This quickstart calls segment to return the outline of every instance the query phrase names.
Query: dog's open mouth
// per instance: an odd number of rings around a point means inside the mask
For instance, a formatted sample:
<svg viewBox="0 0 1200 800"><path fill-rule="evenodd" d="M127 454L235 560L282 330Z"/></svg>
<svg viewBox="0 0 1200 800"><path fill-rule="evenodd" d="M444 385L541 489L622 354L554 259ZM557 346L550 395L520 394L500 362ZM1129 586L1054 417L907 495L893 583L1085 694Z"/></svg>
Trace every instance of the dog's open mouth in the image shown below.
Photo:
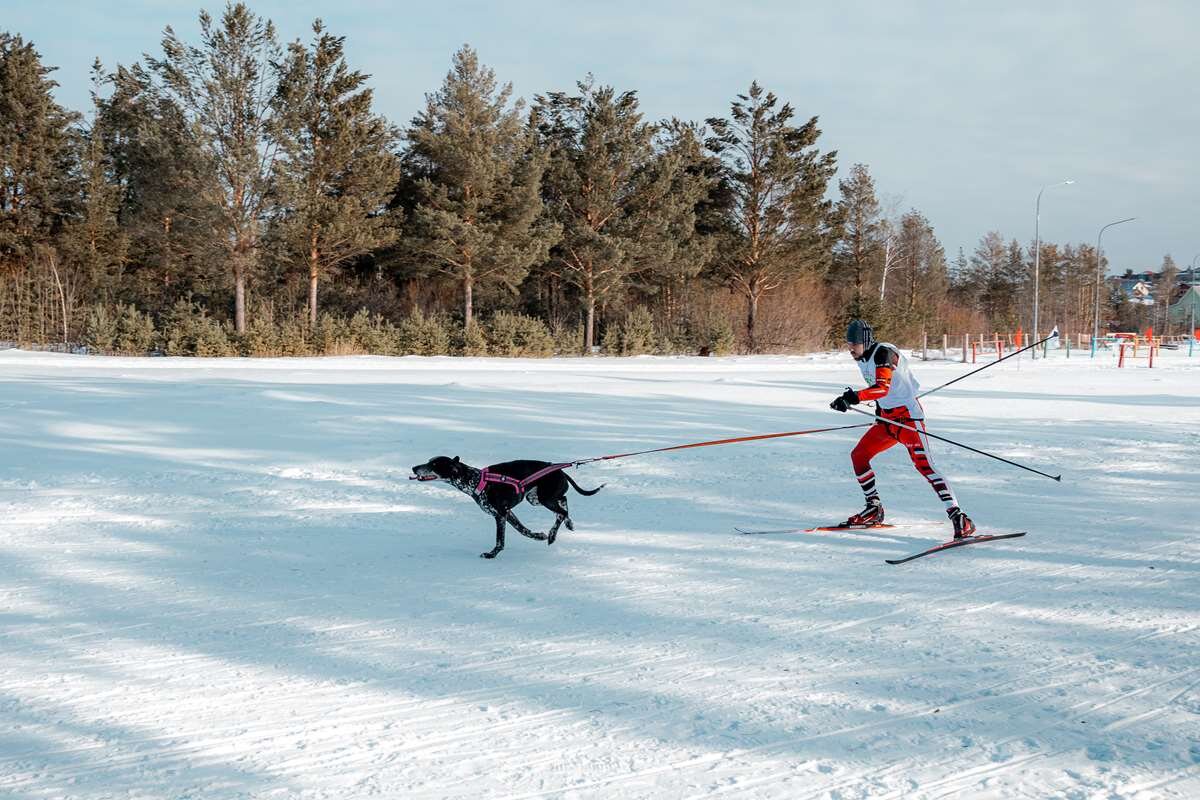
<svg viewBox="0 0 1200 800"><path fill-rule="evenodd" d="M413 475L409 477L409 480L428 481L434 481L439 479L437 475Z"/></svg>

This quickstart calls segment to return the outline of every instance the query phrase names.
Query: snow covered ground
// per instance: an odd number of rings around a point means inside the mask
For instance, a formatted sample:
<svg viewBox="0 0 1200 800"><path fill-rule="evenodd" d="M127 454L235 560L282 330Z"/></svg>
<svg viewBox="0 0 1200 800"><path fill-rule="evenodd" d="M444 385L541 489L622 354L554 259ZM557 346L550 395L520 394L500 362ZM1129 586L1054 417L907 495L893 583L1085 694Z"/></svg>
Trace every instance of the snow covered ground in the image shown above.
<svg viewBox="0 0 1200 800"><path fill-rule="evenodd" d="M890 518L913 525L878 534L736 536L733 525L768 528L835 521L862 505L847 459L856 431L676 452L581 467L572 474L582 485L609 484L594 498L570 497L577 528L550 546L514 535L494 562L477 557L492 545L492 521L447 486L406 481L411 466L442 453L479 465L520 457L563 460L714 438L854 422L826 406L858 374L849 356L533 361L355 358L299 360L120 359L0 352L0 796L18 798L1041 798L1200 798L1200 359L1166 351L1156 369L1115 369L1110 358L1007 362L927 399L931 430L1065 476L1060 484L936 443L933 458L982 528L1031 531L1027 538L955 550L898 567L883 563L948 535L940 503L897 448L875 462ZM926 388L966 371L961 363L916 363ZM518 515L543 530L551 515L526 505Z"/></svg>

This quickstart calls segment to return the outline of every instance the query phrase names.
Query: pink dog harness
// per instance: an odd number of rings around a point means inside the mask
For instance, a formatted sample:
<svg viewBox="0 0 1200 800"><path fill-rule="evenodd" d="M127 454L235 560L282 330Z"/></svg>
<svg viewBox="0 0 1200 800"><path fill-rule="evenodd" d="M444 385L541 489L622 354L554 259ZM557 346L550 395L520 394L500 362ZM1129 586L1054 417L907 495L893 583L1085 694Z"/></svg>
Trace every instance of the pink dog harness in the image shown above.
<svg viewBox="0 0 1200 800"><path fill-rule="evenodd" d="M519 479L493 472L487 467L480 470L480 479L474 494L481 494L486 488L488 483L501 483L512 487L519 494L525 493L527 487L548 474L575 465L572 463L561 463L549 465L523 479Z"/></svg>

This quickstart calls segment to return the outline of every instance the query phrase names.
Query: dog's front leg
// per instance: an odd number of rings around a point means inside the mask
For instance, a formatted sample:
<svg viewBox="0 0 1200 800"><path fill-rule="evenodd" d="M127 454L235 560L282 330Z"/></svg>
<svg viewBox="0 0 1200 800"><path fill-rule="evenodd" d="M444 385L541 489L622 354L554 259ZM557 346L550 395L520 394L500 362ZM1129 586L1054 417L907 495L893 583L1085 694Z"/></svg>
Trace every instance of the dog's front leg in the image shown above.
<svg viewBox="0 0 1200 800"><path fill-rule="evenodd" d="M496 515L496 542L494 548L490 551L481 554L482 558L492 559L504 548L505 542L505 526L506 524L504 516Z"/></svg>
<svg viewBox="0 0 1200 800"><path fill-rule="evenodd" d="M506 513L506 519L523 535L529 538L541 541L548 539L546 534L532 531L517 519L513 513L510 511Z"/></svg>

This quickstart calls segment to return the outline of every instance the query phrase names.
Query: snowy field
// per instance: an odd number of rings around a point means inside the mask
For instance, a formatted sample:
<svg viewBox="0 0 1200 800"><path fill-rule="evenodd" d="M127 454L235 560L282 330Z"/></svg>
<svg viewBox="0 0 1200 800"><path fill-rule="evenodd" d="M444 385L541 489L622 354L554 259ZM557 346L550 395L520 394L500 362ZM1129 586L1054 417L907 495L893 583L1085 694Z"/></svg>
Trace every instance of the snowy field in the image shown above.
<svg viewBox="0 0 1200 800"><path fill-rule="evenodd" d="M294 360L124 359L0 352L0 798L272 798L1200 798L1200 359L1166 351L1156 369L1117 369L1110 359L1011 360L927 399L931 430L1065 476L1059 484L935 442L932 456L982 530L1029 530L1027 538L962 548L896 567L883 562L946 538L950 529L935 495L897 447L875 462L890 520L909 525L882 533L739 536L732 529L834 523L862 506L847 456L858 430L694 450L582 466L571 474L585 487L608 483L599 495L569 499L577 525L552 547L512 534L496 561L477 557L493 543L493 522L445 484L408 482L411 466L443 453L479 466L520 457L565 460L721 437L859 422L826 406L858 373L849 356L535 361L357 358ZM953 362L914 364L928 388L969 368ZM552 515L525 505L518 516L543 531Z"/></svg>

